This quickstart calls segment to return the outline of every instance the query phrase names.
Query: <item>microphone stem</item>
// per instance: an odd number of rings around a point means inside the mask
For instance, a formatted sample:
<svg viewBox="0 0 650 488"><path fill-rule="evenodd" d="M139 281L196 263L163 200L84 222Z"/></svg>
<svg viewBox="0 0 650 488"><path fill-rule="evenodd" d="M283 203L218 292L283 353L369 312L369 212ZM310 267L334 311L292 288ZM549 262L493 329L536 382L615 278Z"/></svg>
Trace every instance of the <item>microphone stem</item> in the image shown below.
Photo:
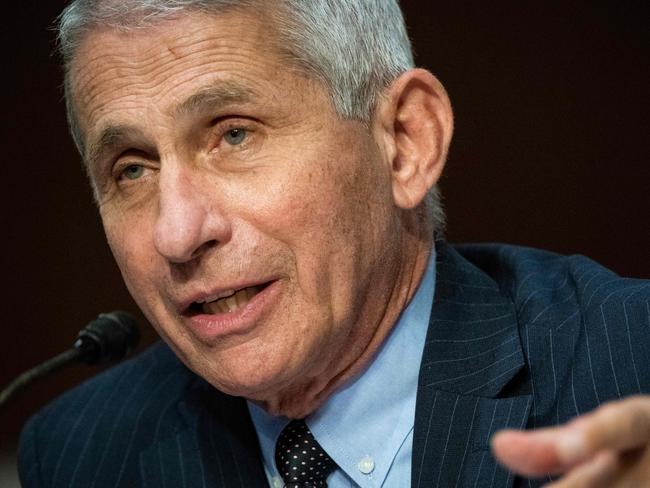
<svg viewBox="0 0 650 488"><path fill-rule="evenodd" d="M74 361L85 352L79 348L71 348L39 365L21 374L4 389L0 393L0 411L11 397L25 386L33 381L61 368Z"/></svg>

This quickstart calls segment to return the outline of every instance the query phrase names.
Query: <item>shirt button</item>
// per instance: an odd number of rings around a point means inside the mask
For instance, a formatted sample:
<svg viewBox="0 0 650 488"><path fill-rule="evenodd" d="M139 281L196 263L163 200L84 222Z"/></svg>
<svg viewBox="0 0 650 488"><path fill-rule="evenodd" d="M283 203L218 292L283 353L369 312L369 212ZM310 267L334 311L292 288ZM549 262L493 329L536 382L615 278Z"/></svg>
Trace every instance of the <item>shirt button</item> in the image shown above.
<svg viewBox="0 0 650 488"><path fill-rule="evenodd" d="M283 488L284 486L284 484L283 480L279 477L273 477L272 482L272 487L275 488Z"/></svg>
<svg viewBox="0 0 650 488"><path fill-rule="evenodd" d="M374 469L375 468L375 464L373 459L369 456L366 456L360 460L357 466L360 472L366 475L370 474Z"/></svg>

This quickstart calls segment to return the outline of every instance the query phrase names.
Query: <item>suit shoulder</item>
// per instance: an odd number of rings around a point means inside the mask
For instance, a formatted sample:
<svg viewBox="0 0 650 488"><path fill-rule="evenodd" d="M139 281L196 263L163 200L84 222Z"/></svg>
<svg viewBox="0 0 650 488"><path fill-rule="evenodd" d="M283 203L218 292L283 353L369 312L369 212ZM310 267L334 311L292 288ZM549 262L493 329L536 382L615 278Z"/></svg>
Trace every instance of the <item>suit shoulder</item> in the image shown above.
<svg viewBox="0 0 650 488"><path fill-rule="evenodd" d="M624 278L583 256L563 256L545 251L506 245L486 244L461 246L459 251L493 280L503 295L507 295L513 303L522 346L534 390L533 426L552 425L593 409L603 402L640 393L650 393L650 350L650 281Z"/></svg>
<svg viewBox="0 0 650 488"><path fill-rule="evenodd" d="M518 246L499 244L468 244L457 246L457 250L467 259L489 275L498 285L502 292L510 296L515 305L520 321L531 325L544 326L543 316L552 317L554 321L546 325L557 327L558 315L551 313L555 310L564 310L589 318L606 308L637 305L645 307L650 299L650 281L645 280L621 277L605 267L582 255L566 256L542 250Z"/></svg>
<svg viewBox="0 0 650 488"><path fill-rule="evenodd" d="M71 408L81 408L93 399L101 399L101 403L114 408L123 406L127 410L135 390L145 391L149 394L155 394L163 381L173 385L172 392L180 393L193 376L164 343L158 342L138 355L104 371L66 392L45 407L37 415L45 418L53 416ZM169 396L170 390L166 390L165 396ZM131 395L118 394L127 392Z"/></svg>
<svg viewBox="0 0 650 488"><path fill-rule="evenodd" d="M139 442L145 442L148 437L162 435L177 424L175 407L197 379L174 355L165 344L158 343L137 356L103 372L62 395L44 408L31 418L22 431L19 452L19 469L24 486L39 486L33 480L34 476L47 481L46 486L69 486L76 466L81 466L90 460L97 462L109 456L114 458L119 450L125 460L131 453L123 451L134 448L135 432Z"/></svg>

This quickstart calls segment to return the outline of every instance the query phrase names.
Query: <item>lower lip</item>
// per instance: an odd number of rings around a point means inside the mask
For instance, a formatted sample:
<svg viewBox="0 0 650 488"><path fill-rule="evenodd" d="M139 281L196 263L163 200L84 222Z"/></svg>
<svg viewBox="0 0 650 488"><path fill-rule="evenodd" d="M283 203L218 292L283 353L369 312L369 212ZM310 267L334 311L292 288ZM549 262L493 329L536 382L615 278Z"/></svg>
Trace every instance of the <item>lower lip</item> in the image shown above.
<svg viewBox="0 0 650 488"><path fill-rule="evenodd" d="M276 301L280 291L279 281L274 281L257 294L243 307L233 312L210 314L200 314L189 316L185 316L184 321L195 336L202 342L211 344L230 335L243 334L253 329L268 312L274 301Z"/></svg>

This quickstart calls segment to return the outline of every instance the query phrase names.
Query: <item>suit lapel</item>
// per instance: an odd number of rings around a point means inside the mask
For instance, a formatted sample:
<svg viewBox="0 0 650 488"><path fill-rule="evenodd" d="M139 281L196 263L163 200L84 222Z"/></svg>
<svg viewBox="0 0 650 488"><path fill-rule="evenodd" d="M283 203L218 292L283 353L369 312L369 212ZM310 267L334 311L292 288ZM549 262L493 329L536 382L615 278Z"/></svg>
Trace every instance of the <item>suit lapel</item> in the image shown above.
<svg viewBox="0 0 650 488"><path fill-rule="evenodd" d="M175 433L149 447L140 453L140 473L142 487L188 487L251 488L267 486L256 435L244 400L222 394L201 380L197 380L197 385L178 407L178 413L182 421Z"/></svg>
<svg viewBox="0 0 650 488"><path fill-rule="evenodd" d="M496 430L506 427L521 428L525 426L530 409L531 397L526 395L500 399L496 398L508 383L521 371L525 364L518 331L514 306L511 300L502 294L495 282L463 258L445 243L439 242L437 249L438 260L435 297L420 371L414 432L412 471L412 487L484 486L503 487L512 485L512 476L496 464L489 451L489 439Z"/></svg>

